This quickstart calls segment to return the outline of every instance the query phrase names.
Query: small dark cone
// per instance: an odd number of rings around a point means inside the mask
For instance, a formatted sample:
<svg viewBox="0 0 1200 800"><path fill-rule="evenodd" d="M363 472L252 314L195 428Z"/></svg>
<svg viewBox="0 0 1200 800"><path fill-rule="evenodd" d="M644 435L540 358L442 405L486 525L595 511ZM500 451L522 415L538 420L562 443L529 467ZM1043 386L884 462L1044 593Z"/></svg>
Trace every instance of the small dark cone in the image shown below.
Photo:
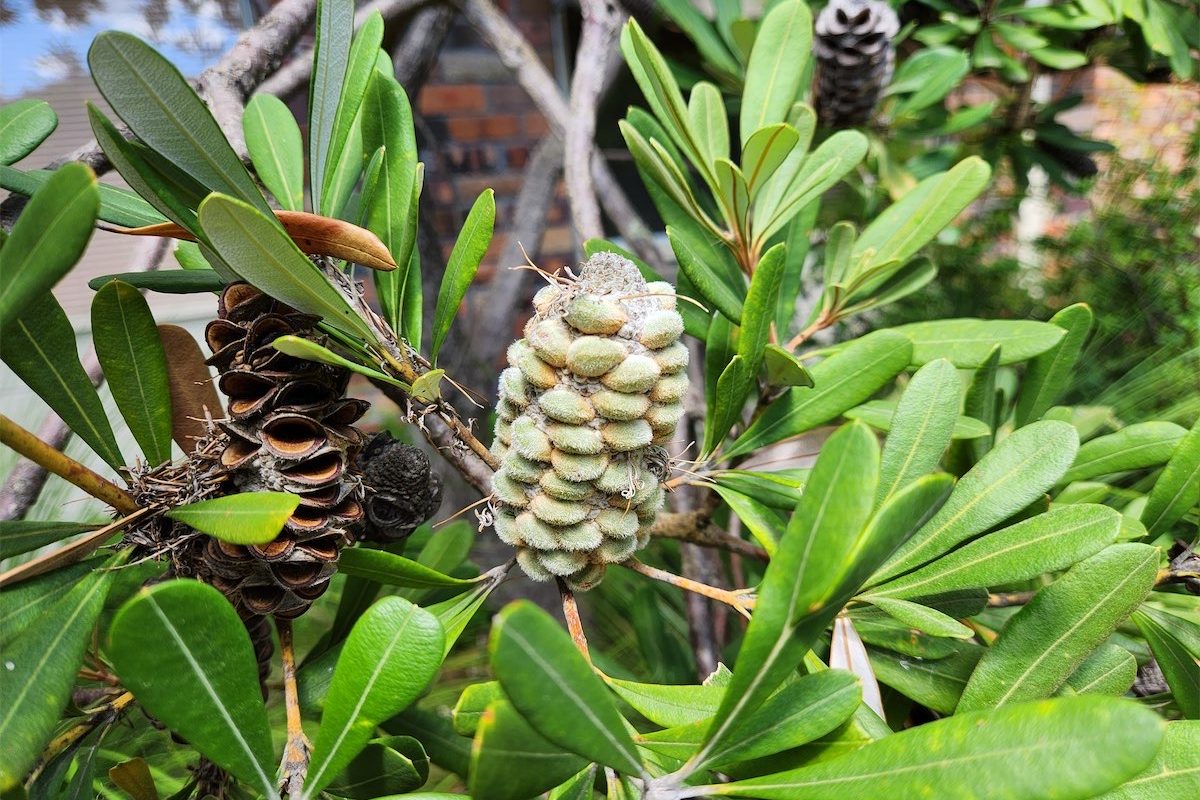
<svg viewBox="0 0 1200 800"><path fill-rule="evenodd" d="M361 538L368 541L393 542L407 537L436 511L440 504L442 487L440 477L433 473L429 459L421 449L395 440L388 432L382 432L374 437L362 452L360 459L366 491L365 510Z"/></svg>
<svg viewBox="0 0 1200 800"><path fill-rule="evenodd" d="M221 297L218 318L208 325L205 336L214 354L208 360L220 370L218 386L228 399L227 418L218 424L223 437L218 464L227 472L236 491L283 491L298 495L301 502L276 540L263 545L241 546L201 536L176 556L180 571L194 574L227 594L252 631L259 617L293 618L301 614L328 588L342 548L354 539L353 531L363 518L363 488L355 460L367 437L353 425L369 407L366 402L343 398L350 374L345 370L285 355L272 347L272 341L285 334L318 339L315 317L300 313L243 283L227 286Z"/></svg>
<svg viewBox="0 0 1200 800"><path fill-rule="evenodd" d="M899 29L899 22L895 13L886 3L879 0L832 0L820 13L815 24L814 49L818 64L817 73L816 106L822 125L836 129L857 126L868 122L882 92L891 80L894 64L892 41Z"/></svg>

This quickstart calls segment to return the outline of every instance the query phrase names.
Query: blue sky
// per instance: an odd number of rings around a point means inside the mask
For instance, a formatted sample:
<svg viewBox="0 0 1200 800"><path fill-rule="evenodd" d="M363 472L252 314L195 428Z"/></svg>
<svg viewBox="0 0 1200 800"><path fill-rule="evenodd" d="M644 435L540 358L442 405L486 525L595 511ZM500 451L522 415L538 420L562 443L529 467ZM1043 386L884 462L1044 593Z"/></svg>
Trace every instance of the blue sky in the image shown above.
<svg viewBox="0 0 1200 800"><path fill-rule="evenodd" d="M86 53L92 39L99 32L113 28L136 34L149 41L188 76L193 76L222 53L236 36L247 15L246 0L39 0L0 0L0 99L9 100L36 92L41 87L69 76L76 69L86 69Z"/></svg>

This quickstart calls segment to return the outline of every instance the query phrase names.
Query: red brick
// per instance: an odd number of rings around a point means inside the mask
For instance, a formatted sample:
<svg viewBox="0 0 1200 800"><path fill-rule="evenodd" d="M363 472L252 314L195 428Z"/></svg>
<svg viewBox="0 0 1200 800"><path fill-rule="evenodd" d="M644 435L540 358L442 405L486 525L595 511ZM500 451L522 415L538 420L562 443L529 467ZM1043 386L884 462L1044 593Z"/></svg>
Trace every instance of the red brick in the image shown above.
<svg viewBox="0 0 1200 800"><path fill-rule="evenodd" d="M501 139L514 137L519 131L519 122L517 117L513 115L496 115L484 118L483 123L483 133L486 138L493 139Z"/></svg>
<svg viewBox="0 0 1200 800"><path fill-rule="evenodd" d="M540 137L546 135L549 131L549 127L544 117L538 113L525 114L525 130L528 136Z"/></svg>
<svg viewBox="0 0 1200 800"><path fill-rule="evenodd" d="M485 137L486 118L474 117L455 117L446 120L447 132L454 141L475 141Z"/></svg>
<svg viewBox="0 0 1200 800"><path fill-rule="evenodd" d="M485 106L485 97L483 87L479 85L427 85L420 94L419 105L421 113L429 115L456 112L482 112Z"/></svg>
<svg viewBox="0 0 1200 800"><path fill-rule="evenodd" d="M573 234L569 226L558 226L549 228L544 232L541 247L542 252L549 254L558 254L573 253L575 245Z"/></svg>
<svg viewBox="0 0 1200 800"><path fill-rule="evenodd" d="M507 163L510 168L521 168L525 166L528 161L529 152L529 148L525 146L506 147L505 153Z"/></svg>

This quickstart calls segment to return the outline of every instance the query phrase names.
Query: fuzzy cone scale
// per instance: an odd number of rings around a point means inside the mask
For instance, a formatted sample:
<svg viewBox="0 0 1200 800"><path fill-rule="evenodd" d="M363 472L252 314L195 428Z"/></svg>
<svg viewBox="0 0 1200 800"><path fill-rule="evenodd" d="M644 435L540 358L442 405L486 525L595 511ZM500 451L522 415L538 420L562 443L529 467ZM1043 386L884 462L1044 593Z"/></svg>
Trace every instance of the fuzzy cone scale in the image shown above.
<svg viewBox="0 0 1200 800"><path fill-rule="evenodd" d="M664 446L674 438L688 384L688 349L679 340L683 330L673 286L664 282L647 283L632 262L613 253L599 253L584 264L579 276L542 288L534 298L535 313L507 354L509 366L500 376L494 452L502 463L493 480L494 529L502 540L516 548L519 565L535 580L564 579L573 589L587 589L601 581L607 565L627 560L648 541L648 530L663 502L668 459Z"/></svg>

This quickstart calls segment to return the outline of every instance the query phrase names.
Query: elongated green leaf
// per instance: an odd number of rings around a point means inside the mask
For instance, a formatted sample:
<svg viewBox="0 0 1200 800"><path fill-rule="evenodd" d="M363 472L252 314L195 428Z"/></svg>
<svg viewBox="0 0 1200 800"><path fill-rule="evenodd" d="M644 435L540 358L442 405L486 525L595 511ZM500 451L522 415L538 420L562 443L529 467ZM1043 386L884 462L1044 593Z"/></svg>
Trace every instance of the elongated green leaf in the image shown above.
<svg viewBox="0 0 1200 800"><path fill-rule="evenodd" d="M786 247L780 243L767 251L760 260L747 292L737 352L744 358L750 378L756 377L763 358L763 351L769 338L774 307L779 293L785 266Z"/></svg>
<svg viewBox="0 0 1200 800"><path fill-rule="evenodd" d="M752 200L769 180L799 141L799 133L791 126L782 122L771 125L752 134L742 150L741 167Z"/></svg>
<svg viewBox="0 0 1200 800"><path fill-rule="evenodd" d="M417 562L383 550L353 548L343 551L339 563L339 571L348 575L359 576L381 584L421 588L454 587L468 587L476 585L476 581L455 578Z"/></svg>
<svg viewBox="0 0 1200 800"><path fill-rule="evenodd" d="M739 420L749 392L754 384L754 377L742 355L736 354L719 376L715 388L715 402L710 412L710 419L706 420L705 437L703 452L707 457L722 444L735 423Z"/></svg>
<svg viewBox="0 0 1200 800"><path fill-rule="evenodd" d="M692 248L691 244L669 225L666 230L669 241L682 271L700 292L702 299L710 304L731 322L740 326L742 318L744 290L740 291L723 278Z"/></svg>
<svg viewBox="0 0 1200 800"><path fill-rule="evenodd" d="M455 731L463 736L474 737L484 713L495 700L506 700L498 681L488 681L469 685L464 689L452 711L452 719Z"/></svg>
<svg viewBox="0 0 1200 800"><path fill-rule="evenodd" d="M1190 509L1200 503L1200 420L1197 420L1185 437L1177 446L1166 466L1155 483L1140 518L1151 535L1164 533Z"/></svg>
<svg viewBox="0 0 1200 800"><path fill-rule="evenodd" d="M133 35L115 31L106 31L95 38L88 52L88 61L93 79L105 99L117 114L141 140L208 189L236 197L265 213L270 213L269 207L208 109L176 68L150 46Z"/></svg>
<svg viewBox="0 0 1200 800"><path fill-rule="evenodd" d="M1156 548L1138 544L1117 544L1073 567L1053 584L1041 590L1009 620L995 645L984 655L964 691L958 710L962 711L991 708L1052 694L1084 660L1147 596L1154 583L1160 553Z"/></svg>
<svg viewBox="0 0 1200 800"><path fill-rule="evenodd" d="M859 796L912 797L970 797L974 800L1006 800L1013 797L1082 800L1116 786L1149 765L1162 738L1163 724L1150 710L1119 698L1080 697L1011 706L991 713L963 714L903 731L867 745L851 754L790 771L709 788L711 793L775 800L843 798Z"/></svg>
<svg viewBox="0 0 1200 800"><path fill-rule="evenodd" d="M108 653L122 682L154 717L182 736L203 755L268 797L276 797L272 745L266 714L258 684L257 661L247 632L228 600L213 587L191 580L176 580L141 589L117 614L110 628Z"/></svg>
<svg viewBox="0 0 1200 800"><path fill-rule="evenodd" d="M936 637L968 639L974 636L974 630L941 612L918 603L886 597L873 597L868 601L897 620L915 629Z"/></svg>
<svg viewBox="0 0 1200 800"><path fill-rule="evenodd" d="M868 648L872 669L879 682L891 687L905 696L942 714L951 715L971 674L983 653L985 648L948 639L936 639L956 648L949 655L934 659L917 657L901 654L891 649Z"/></svg>
<svg viewBox="0 0 1200 800"><path fill-rule="evenodd" d="M852 259L857 262L872 251L865 268L895 260L905 262L963 211L985 188L991 176L990 167L980 158L972 156L956 164L951 170L927 178L881 214L862 231L855 244Z"/></svg>
<svg viewBox="0 0 1200 800"><path fill-rule="evenodd" d="M0 109L0 164L9 165L21 160L35 150L57 127L58 119L50 105L44 101L30 98L4 104Z"/></svg>
<svg viewBox="0 0 1200 800"><path fill-rule="evenodd" d="M0 357L26 385L30 387L82 439L110 466L117 469L125 464L106 413L93 384L81 365L77 354L75 332L62 308L51 294L47 293L24 309L18 318L7 323L0 339Z"/></svg>
<svg viewBox="0 0 1200 800"><path fill-rule="evenodd" d="M354 28L354 3L350 0L318 0L316 16L316 38L313 55L313 67L309 85L308 117L310 190L314 209L321 211L326 207L323 193L326 185L325 174L331 165L330 159L336 127L339 96L345 80Z"/></svg>
<svg viewBox="0 0 1200 800"><path fill-rule="evenodd" d="M766 550L769 555L773 555L777 547L780 532L786 528L784 520L768 506L752 496L719 485L712 487L730 507L758 543ZM794 507L794 502L787 507L789 510Z"/></svg>
<svg viewBox="0 0 1200 800"><path fill-rule="evenodd" d="M98 527L94 524L70 522L12 520L0 521L0 560L37 549L46 545Z"/></svg>
<svg viewBox="0 0 1200 800"><path fill-rule="evenodd" d="M96 186L100 197L99 218L121 226L135 227L160 223L167 220L155 208L132 191L98 182ZM23 172L7 166L0 165L0 187L30 197L54 175L55 171L42 169Z"/></svg>
<svg viewBox="0 0 1200 800"><path fill-rule="evenodd" d="M0 591L0 649L4 648L75 584L104 563L101 558L96 557L65 566L55 570L23 580Z"/></svg>
<svg viewBox="0 0 1200 800"><path fill-rule="evenodd" d="M433 324L431 355L435 364L441 347L492 239L496 209L493 189L486 189L476 200L463 225L447 263L439 291Z"/></svg>
<svg viewBox="0 0 1200 800"><path fill-rule="evenodd" d="M890 430L882 452L880 481L877 502L882 502L913 479L927 473L936 467L949 444L958 415L960 383L956 370L945 359L935 359L916 372L897 405L890 421Z"/></svg>
<svg viewBox="0 0 1200 800"><path fill-rule="evenodd" d="M61 168L37 191L21 213L0 253L0 320L6 329L31 303L50 290L79 260L91 236L99 204L95 174L84 164L68 164Z"/></svg>
<svg viewBox="0 0 1200 800"><path fill-rule="evenodd" d="M423 786L429 778L429 758L420 742L411 736L386 736L371 740L360 754L348 764L341 776L329 786L328 793L336 796L364 800L408 793Z"/></svg>
<svg viewBox="0 0 1200 800"><path fill-rule="evenodd" d="M969 588L998 586L1025 580L1069 566L1093 555L1114 542L1120 532L1121 520L1119 512L1101 505L1081 504L1054 507L1049 511L977 539L917 570L872 589L868 597L889 597L912 598Z"/></svg>
<svg viewBox="0 0 1200 800"><path fill-rule="evenodd" d="M352 142L364 96L378 59L384 30L383 16L377 10L368 16L351 42L340 88L332 88L329 99L337 104L326 156L327 162L324 168L324 186L320 196L320 213L330 216L339 216L346 194L335 189L338 174L348 172L356 177L362 165L363 150L361 141ZM336 3L324 0L333 14L353 14L351 2L334 9ZM327 29L325 36L340 36L341 32L335 33Z"/></svg>
<svg viewBox="0 0 1200 800"><path fill-rule="evenodd" d="M247 204L228 196L213 194L202 203L199 210L199 223L211 242L214 250L246 280L273 297L304 312L316 314L335 327L371 342L375 338L369 327L321 272L299 249L279 225Z"/></svg>
<svg viewBox="0 0 1200 800"><path fill-rule="evenodd" d="M688 0L663 0L658 3L657 9L667 16L689 36L710 67L730 76L739 74L740 68L736 59L732 56L709 20Z"/></svg>
<svg viewBox="0 0 1200 800"><path fill-rule="evenodd" d="M480 722L472 751L470 774L471 797L475 800L527 800L555 787L587 766L588 761L548 741L530 726L507 700L497 699L489 704Z"/></svg>
<svg viewBox="0 0 1200 800"><path fill-rule="evenodd" d="M996 345L1001 347L1001 364L1010 364L1026 360L1050 350L1065 336L1066 330L1047 323L1023 320L946 319L927 322L912 323L889 329L909 337L913 343L913 364L924 364L937 358L946 358L958 368L976 368L982 366Z"/></svg>
<svg viewBox="0 0 1200 800"><path fill-rule="evenodd" d="M273 95L255 94L246 106L243 118L243 128L248 151L258 177L285 210L304 211L304 153L300 130L292 113L283 101Z"/></svg>
<svg viewBox="0 0 1200 800"><path fill-rule="evenodd" d="M347 359L316 343L298 336L287 335L279 337L271 343L274 348L287 354L308 360L340 367L365 376L374 380L378 380L408 389L408 385L380 371Z"/></svg>
<svg viewBox="0 0 1200 800"><path fill-rule="evenodd" d="M811 50L812 36L812 19L807 4L793 0L788 0L776 5L763 19L748 61L739 121L740 140L745 145L757 130L775 123L786 121L788 113L796 99L805 73L805 63Z"/></svg>
<svg viewBox="0 0 1200 800"><path fill-rule="evenodd" d="M594 792L593 787L598 769L597 765L592 764L554 789L548 796L548 800L594 800Z"/></svg>
<svg viewBox="0 0 1200 800"><path fill-rule="evenodd" d="M576 648L567 633L543 611L527 601L517 601L506 607L495 620L489 647L493 669L510 701L539 734L560 747L627 774L640 775L643 771L636 749L606 688Z"/></svg>
<svg viewBox="0 0 1200 800"><path fill-rule="evenodd" d="M134 287L119 281L112 281L99 290L92 301L91 317L96 353L118 408L149 464L154 467L171 460L172 423L171 396L165 352L152 314L144 298Z"/></svg>
<svg viewBox="0 0 1200 800"><path fill-rule="evenodd" d="M1081 446L1071 467L1062 477L1062 483L1090 480L1098 476L1133 470L1149 468L1166 463L1186 433L1185 429L1173 423L1160 421L1153 421L1130 425L1112 434L1092 439Z"/></svg>
<svg viewBox="0 0 1200 800"><path fill-rule="evenodd" d="M812 376L799 359L789 351L778 345L767 343L763 354L768 384L772 386L785 387L812 387L814 383Z"/></svg>
<svg viewBox="0 0 1200 800"><path fill-rule="evenodd" d="M1167 724L1162 742L1153 760L1147 768L1109 793L1098 796L1096 800L1175 800L1195 795L1200 789L1200 721L1175 721Z"/></svg>
<svg viewBox="0 0 1200 800"><path fill-rule="evenodd" d="M198 269L158 270L151 272L131 272L106 275L91 279L88 284L90 289L99 290L111 282L118 281L140 290L146 290L172 294L184 294L220 291L225 283L213 269Z"/></svg>
<svg viewBox="0 0 1200 800"><path fill-rule="evenodd" d="M688 121L700 151L710 166L719 158L730 158L730 146L727 113L719 88L708 82L702 81L694 86L689 97L688 106Z"/></svg>
<svg viewBox="0 0 1200 800"><path fill-rule="evenodd" d="M1111 644L1101 644L1071 675L1060 689L1060 694L1095 694L1121 696L1127 692L1136 678L1137 664L1133 655L1122 647Z"/></svg>
<svg viewBox="0 0 1200 800"><path fill-rule="evenodd" d="M878 476L879 448L872 433L862 423L852 423L836 431L824 444L794 515L769 564L760 587L756 607L738 657L738 665L702 747L691 763L705 763L712 752L729 744L736 725L757 709L790 671L794 669L818 633L839 610L838 597L842 579L855 560L851 557L867 526Z"/></svg>
<svg viewBox="0 0 1200 800"><path fill-rule="evenodd" d="M1041 421L1017 430L986 456L960 480L950 498L937 515L900 548L872 580L874 584L911 570L946 552L954 546L991 527L1024 508L1054 483L1063 473L1076 452L1078 439L1073 426L1055 421Z"/></svg>
<svg viewBox="0 0 1200 800"><path fill-rule="evenodd" d="M1029 361L1023 381L1014 417L1017 427L1039 418L1055 404L1069 384L1080 354L1091 330L1094 315L1086 304L1080 303L1062 309L1048 321L1066 330L1067 334L1053 348Z"/></svg>
<svg viewBox="0 0 1200 800"><path fill-rule="evenodd" d="M911 351L910 342L904 337L885 331L866 336L854 341L810 370L814 384L812 388L795 388L773 403L760 416L722 455L729 459L815 428L865 400L894 378L908 363Z"/></svg>
<svg viewBox="0 0 1200 800"><path fill-rule="evenodd" d="M673 727L707 720L716 712L724 692L724 687L706 684L696 685L677 685L649 684L610 678L606 682L618 696L650 721L662 727Z"/></svg>
<svg viewBox="0 0 1200 800"><path fill-rule="evenodd" d="M1148 607L1135 613L1133 619L1146 639L1180 709L1185 718L1200 719L1200 657L1189 651L1172 630L1171 617Z"/></svg>
<svg viewBox="0 0 1200 800"><path fill-rule="evenodd" d="M284 492L259 491L234 494L174 507L166 513L168 517L219 539L242 545L265 544L278 536L284 524L299 504L300 497Z"/></svg>
<svg viewBox="0 0 1200 800"><path fill-rule="evenodd" d="M377 235L388 248L399 268L389 273L375 272L374 278L384 318L395 331L403 333L401 321L404 296L416 241L417 205L421 182L411 110L407 96L401 87L390 77L373 74L363 101L363 152L372 154L385 147L376 189L369 198L364 196L363 201L367 206L366 227Z"/></svg>
<svg viewBox="0 0 1200 800"><path fill-rule="evenodd" d="M443 657L444 632L434 615L398 597L384 597L362 615L343 647L325 701L320 729L314 742L312 760L305 786L305 794L311 797L328 785L368 742L376 726L399 713L416 699L435 675Z"/></svg>
<svg viewBox="0 0 1200 800"><path fill-rule="evenodd" d="M810 155L792 162L790 158L784 162L756 200L754 211L755 220L754 236L757 241L765 242L783 227L789 221L840 180L862 161L868 149L868 142L865 136L857 131L843 130L831 135Z"/></svg>
<svg viewBox="0 0 1200 800"><path fill-rule="evenodd" d="M0 697L4 697L0 715L0 739L5 743L0 752L0 789L7 792L17 786L51 737L63 708L69 703L71 690L113 577L113 572L97 569L58 600L47 605L42 615L4 648L3 667L0 671Z"/></svg>

